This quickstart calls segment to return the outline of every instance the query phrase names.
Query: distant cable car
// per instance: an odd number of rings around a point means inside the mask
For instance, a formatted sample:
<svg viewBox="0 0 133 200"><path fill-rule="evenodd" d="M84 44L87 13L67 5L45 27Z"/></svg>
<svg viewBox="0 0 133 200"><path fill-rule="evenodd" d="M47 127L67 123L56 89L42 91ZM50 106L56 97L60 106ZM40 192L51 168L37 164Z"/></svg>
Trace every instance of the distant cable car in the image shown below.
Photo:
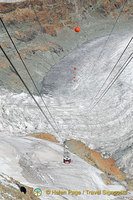
<svg viewBox="0 0 133 200"><path fill-rule="evenodd" d="M68 147L66 145L66 140L64 143L64 151L63 162L66 164L70 164L71 162L70 154L68 150Z"/></svg>

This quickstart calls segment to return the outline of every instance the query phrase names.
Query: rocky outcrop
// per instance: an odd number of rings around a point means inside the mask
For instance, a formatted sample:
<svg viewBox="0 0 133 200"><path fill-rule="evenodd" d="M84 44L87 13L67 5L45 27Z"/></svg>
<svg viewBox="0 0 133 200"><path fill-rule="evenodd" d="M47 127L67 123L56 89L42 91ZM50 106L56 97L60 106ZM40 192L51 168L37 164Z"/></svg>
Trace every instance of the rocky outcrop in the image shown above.
<svg viewBox="0 0 133 200"><path fill-rule="evenodd" d="M34 134L29 134L26 136L31 136L37 138L38 138L49 141L58 143L58 141L55 136L52 135L48 133L38 133Z"/></svg>
<svg viewBox="0 0 133 200"><path fill-rule="evenodd" d="M28 42L35 38L36 34L36 32L34 31L25 31L21 32L15 31L15 38L20 41L24 42Z"/></svg>
<svg viewBox="0 0 133 200"><path fill-rule="evenodd" d="M80 141L72 140L70 140L66 143L72 153L74 153L86 161L90 164L96 167L102 171L108 176L115 178L116 180L123 181L126 179L126 175L120 171L120 170L115 164L115 160L113 158L105 159L101 156L99 152L96 152L96 151L89 148L83 143ZM107 184L109 182L108 178L107 180Z"/></svg>
<svg viewBox="0 0 133 200"><path fill-rule="evenodd" d="M6 175L4 175L0 174L0 199L11 200L15 199L32 200L39 200L40 198L34 196L33 192L33 188L26 186L25 186L19 182L10 177L9 177ZM21 186L22 187L26 189L26 193L20 191Z"/></svg>
<svg viewBox="0 0 133 200"><path fill-rule="evenodd" d="M61 30L64 26L70 27L69 28L73 29L75 25L81 22L80 18L81 19L85 19L87 16L87 14L91 14L98 13L98 15L104 16L117 17L125 1L117 0L113 2L109 0L99 1L88 0L78 1L80 0L74 1L70 1L66 0L64 3L64 0L54 0L56 1L48 0L50 1L44 0L27 0L23 2L13 3L0 3L0 12L2 17L4 21L8 23L8 25L15 25L22 22L25 23L27 22L33 24L35 23L39 25L38 29L53 36L57 36L57 31ZM131 0L126 3L126 4L123 10L123 15L129 16L133 16L133 4Z"/></svg>
<svg viewBox="0 0 133 200"><path fill-rule="evenodd" d="M111 17L117 17L123 5L123 1L118 0L114 2L107 0L101 1L85 0L81 1L57 0L54 1L50 0L27 0L22 2L12 3L0 3L0 15L7 26L8 30L11 34L12 38L20 52L22 57L28 66L32 73L34 79L40 91L42 84L42 80L45 75L49 70L53 64L54 64L63 57L71 50L76 47L75 46L77 40L80 44L80 36L86 39L86 33L84 33L84 28L81 29L82 33L75 35L75 41L74 38L74 27L80 24L82 26L83 22L88 23L91 15L97 16L102 18L106 16ZM11 68L8 62L0 52L0 74L1 72L0 81L0 86L12 90L12 85L16 92L27 92L22 85L15 74L10 68ZM3 27L0 31L1 37L0 43L6 51L9 57L13 59L13 64L19 68L21 73L22 73L27 81L29 78L22 65L19 58ZM125 16L131 17L133 13L132 8L133 8L131 0L129 0L125 6L121 16ZM36 93L34 86L28 81L30 85L31 90ZM62 28L67 28L68 32L63 32L61 31L65 29ZM68 45L64 44L68 39ZM8 81L5 84L5 76ZM60 32L62 36L58 36ZM52 36L52 42L50 36ZM90 31L91 34L91 28Z"/></svg>
<svg viewBox="0 0 133 200"><path fill-rule="evenodd" d="M106 0L102 1L102 2L97 9L98 13L104 15L102 16L107 16L109 15L113 17L119 16L118 15L118 11L120 11L120 9L123 9L122 13L127 16L132 16L133 14L133 3L130 1L119 0L115 0L114 2L109 0ZM124 10L123 8L124 5Z"/></svg>

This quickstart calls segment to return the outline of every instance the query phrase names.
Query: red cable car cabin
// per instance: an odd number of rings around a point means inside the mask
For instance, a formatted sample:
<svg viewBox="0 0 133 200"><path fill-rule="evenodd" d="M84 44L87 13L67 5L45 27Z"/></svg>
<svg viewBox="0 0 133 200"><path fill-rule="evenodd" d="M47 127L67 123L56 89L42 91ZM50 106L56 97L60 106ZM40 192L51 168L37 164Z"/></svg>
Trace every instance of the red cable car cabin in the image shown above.
<svg viewBox="0 0 133 200"><path fill-rule="evenodd" d="M71 163L71 159L69 153L69 152L66 145L64 145L64 155L63 162L66 164L70 164Z"/></svg>
<svg viewBox="0 0 133 200"><path fill-rule="evenodd" d="M67 157L63 159L63 162L66 164L70 164L71 163L71 159L68 157Z"/></svg>

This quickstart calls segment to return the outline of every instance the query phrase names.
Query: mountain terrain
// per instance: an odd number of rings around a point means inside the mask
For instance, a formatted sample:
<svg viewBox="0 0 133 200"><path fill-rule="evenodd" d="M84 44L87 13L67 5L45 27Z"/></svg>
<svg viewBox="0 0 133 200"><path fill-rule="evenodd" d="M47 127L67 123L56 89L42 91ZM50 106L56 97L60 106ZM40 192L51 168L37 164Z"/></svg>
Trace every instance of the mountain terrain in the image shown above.
<svg viewBox="0 0 133 200"><path fill-rule="evenodd" d="M123 52L132 37L133 23L133 0L70 0L30 0L22 1L0 0L0 16L8 30L22 57L37 87L53 117L54 121L44 105L26 71L1 22L0 25L0 44L7 54L34 96L47 115L50 121L59 131L55 131L40 112L10 64L1 51L0 53L0 136L1 140L0 155L0 162L2 167L0 167L0 199L34 199L33 192L33 188L40 187L43 191L44 196L46 188L54 188L60 190L57 183L60 178L64 190L69 188L69 180L73 181L75 188L71 185L74 190L80 190L88 187L89 190L126 190L128 195L112 196L107 196L101 195L100 199L133 199L133 127L132 123L133 119L133 112L132 105L133 95L132 84L133 71L132 68L133 62L132 60L118 79L101 101L90 112L90 107L96 102L98 98L94 98ZM104 86L106 87L133 51L133 40L131 42L111 76ZM63 150L62 145L64 140L67 140L67 145L71 153L72 161L72 166L63 167L62 160ZM28 192L26 195L20 192L19 186L12 186L14 182L25 187ZM75 199L75 196L54 196L54 199ZM77 196L76 199L88 199L88 196ZM80 33L74 30L76 26L80 27ZM7 193L7 186L8 182L12 183ZM42 199L52 199L52 196L42 197ZM78 171L81 171L81 181L78 175ZM100 198L95 195L92 200ZM16 169L13 165L14 161L16 164ZM80 184L76 187L77 182ZM75 83L74 76L76 77Z"/></svg>

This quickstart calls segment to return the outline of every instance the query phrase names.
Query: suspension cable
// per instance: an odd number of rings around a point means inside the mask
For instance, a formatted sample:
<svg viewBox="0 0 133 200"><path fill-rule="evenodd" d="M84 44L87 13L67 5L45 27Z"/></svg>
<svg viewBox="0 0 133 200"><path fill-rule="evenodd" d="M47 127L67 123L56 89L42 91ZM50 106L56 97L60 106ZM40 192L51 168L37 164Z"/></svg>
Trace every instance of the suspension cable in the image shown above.
<svg viewBox="0 0 133 200"><path fill-rule="evenodd" d="M54 122L56 126L57 129L59 130L59 129L52 115L45 102L41 94L38 89L36 84L33 79L25 63L22 57L15 44L9 32L6 27L6 26L3 21L1 17L0 20L2 24L5 29L7 34L11 41L19 57L27 72L36 90L41 99L47 110L50 116Z"/></svg>
<svg viewBox="0 0 133 200"><path fill-rule="evenodd" d="M115 21L115 23L114 23L112 28L109 34L107 39L104 44L102 50L101 50L99 55L97 59L96 58L96 62L95 61L93 66L95 66L96 63L99 58L101 57L103 50L104 52L105 47L107 44L109 40L109 39L113 32L115 27L118 22L119 19L122 13L122 11L123 11L125 6L128 1L129 0L125 0L123 5L118 16ZM89 105L92 105L95 99L103 87L104 85L104 83L96 95L93 99L91 104ZM114 66L114 68L111 73L112 73L115 68ZM92 66L91 73L93 69L93 68ZM109 75L108 79L110 77ZM107 78L106 82L108 80ZM90 109L90 106L89 107Z"/></svg>
<svg viewBox="0 0 133 200"><path fill-rule="evenodd" d="M114 23L112 28L109 34L107 39L104 44L102 49L98 57L94 63L93 67L94 65L95 67L95 65L97 61L101 56L103 51L104 51L105 47L107 44L109 40L109 39L113 32L115 27L118 22L119 19L126 4L128 0L125 0L123 5L117 18L116 17L115 23ZM102 87L103 87L105 83L104 83L101 88L93 99L91 104L89 105L92 105L94 100L102 89ZM97 1L95 8L97 8L96 5L97 7L98 3ZM92 71L94 67L93 68L92 66L91 73ZM114 68L112 71L113 73ZM106 82L108 80L107 78Z"/></svg>
<svg viewBox="0 0 133 200"><path fill-rule="evenodd" d="M57 131L48 118L45 114L41 107L40 106L35 98L32 94L30 90L25 82L22 78L21 76L11 61L4 50L0 44L0 49L1 49L4 55L8 61L11 65L17 75L20 79L23 84L29 93L36 104L39 109L42 113L43 115L51 126L56 133L59 133Z"/></svg>
<svg viewBox="0 0 133 200"><path fill-rule="evenodd" d="M112 86L121 74L132 60L133 58L133 53L131 53L127 60L125 62L119 70L115 76L112 80L104 90L102 94L101 94L99 98L95 103L91 109L88 111L92 111L95 107L103 98ZM127 62L128 60L128 64Z"/></svg>
<svg viewBox="0 0 133 200"><path fill-rule="evenodd" d="M110 32L108 37L104 44L104 45L98 57L98 60L101 56L103 51L104 51L105 47L107 44L109 40L110 36L111 36L118 21L122 13L127 2L127 0L125 0L124 5L123 3L122 9L121 9L119 14L118 17L117 17L115 22L111 30L111 32Z"/></svg>
<svg viewBox="0 0 133 200"><path fill-rule="evenodd" d="M89 105L89 109L95 101L97 97L105 85L108 80L115 69L122 57L126 51L133 39L133 37L132 37L126 46L124 50L120 56L116 63L110 72L102 85L97 93L94 97L91 104Z"/></svg>

